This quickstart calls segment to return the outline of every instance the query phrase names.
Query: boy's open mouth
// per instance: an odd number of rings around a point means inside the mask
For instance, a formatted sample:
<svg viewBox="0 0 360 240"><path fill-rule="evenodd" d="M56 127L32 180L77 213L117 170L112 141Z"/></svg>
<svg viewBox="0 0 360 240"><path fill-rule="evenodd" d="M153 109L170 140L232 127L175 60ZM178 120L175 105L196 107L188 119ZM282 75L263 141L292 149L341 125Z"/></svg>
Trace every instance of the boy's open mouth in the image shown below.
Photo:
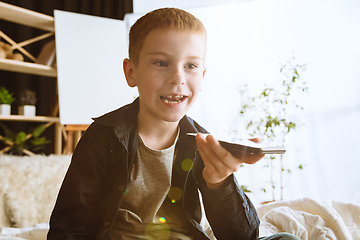
<svg viewBox="0 0 360 240"><path fill-rule="evenodd" d="M167 103L171 103L173 104L182 102L186 97L187 96L181 95L167 95L165 96L160 96L160 98L163 102Z"/></svg>

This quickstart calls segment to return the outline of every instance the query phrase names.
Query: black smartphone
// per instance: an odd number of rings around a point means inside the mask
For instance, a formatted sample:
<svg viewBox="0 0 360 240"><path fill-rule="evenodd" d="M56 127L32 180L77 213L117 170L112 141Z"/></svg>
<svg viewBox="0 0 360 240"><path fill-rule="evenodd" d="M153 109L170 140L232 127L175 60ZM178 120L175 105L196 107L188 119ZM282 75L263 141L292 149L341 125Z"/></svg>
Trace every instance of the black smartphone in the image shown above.
<svg viewBox="0 0 360 240"><path fill-rule="evenodd" d="M222 146L227 150L234 155L238 155L240 151L241 152L249 152L255 154L284 154L287 150L283 147L273 147L267 146L261 143L255 143L249 140L239 142L239 143L228 142L226 141L218 140L221 145ZM187 133L188 136L192 136L194 137L198 134L196 133ZM206 135L208 134L204 134L202 135Z"/></svg>

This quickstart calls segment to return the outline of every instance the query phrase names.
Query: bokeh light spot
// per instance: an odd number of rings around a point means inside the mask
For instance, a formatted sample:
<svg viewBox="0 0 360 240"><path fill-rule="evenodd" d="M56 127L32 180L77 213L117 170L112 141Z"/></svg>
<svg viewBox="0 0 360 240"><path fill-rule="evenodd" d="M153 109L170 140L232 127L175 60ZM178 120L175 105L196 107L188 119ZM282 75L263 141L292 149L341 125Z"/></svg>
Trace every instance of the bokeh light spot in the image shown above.
<svg viewBox="0 0 360 240"><path fill-rule="evenodd" d="M165 217L160 217L159 220L161 223L165 223L166 221Z"/></svg>
<svg viewBox="0 0 360 240"><path fill-rule="evenodd" d="M181 199L182 195L182 190L180 188L176 187L171 187L169 191L168 196L172 202L173 203L174 203L180 199Z"/></svg>
<svg viewBox="0 0 360 240"><path fill-rule="evenodd" d="M186 159L182 161L181 166L184 171L190 171L192 169L193 165L193 163L191 159Z"/></svg>

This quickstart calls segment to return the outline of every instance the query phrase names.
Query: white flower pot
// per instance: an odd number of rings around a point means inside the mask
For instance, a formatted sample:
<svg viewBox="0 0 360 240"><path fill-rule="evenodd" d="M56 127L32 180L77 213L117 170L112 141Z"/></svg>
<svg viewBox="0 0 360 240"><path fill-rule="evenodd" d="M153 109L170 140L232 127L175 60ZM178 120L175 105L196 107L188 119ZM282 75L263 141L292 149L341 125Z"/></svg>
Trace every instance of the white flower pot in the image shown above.
<svg viewBox="0 0 360 240"><path fill-rule="evenodd" d="M11 115L11 105L7 104L0 104L0 115L2 115L6 116Z"/></svg>
<svg viewBox="0 0 360 240"><path fill-rule="evenodd" d="M36 107L33 105L22 105L24 106L19 106L18 109L18 114L21 115L25 116L32 117L36 116Z"/></svg>

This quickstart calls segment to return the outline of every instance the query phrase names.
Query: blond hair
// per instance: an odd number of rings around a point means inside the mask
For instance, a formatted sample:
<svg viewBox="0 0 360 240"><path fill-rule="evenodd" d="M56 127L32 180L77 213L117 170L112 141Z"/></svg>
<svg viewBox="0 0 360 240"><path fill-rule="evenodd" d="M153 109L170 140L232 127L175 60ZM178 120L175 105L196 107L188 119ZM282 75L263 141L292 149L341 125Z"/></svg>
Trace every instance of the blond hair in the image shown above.
<svg viewBox="0 0 360 240"><path fill-rule="evenodd" d="M162 8L150 12L146 14L140 18L134 23L130 29L129 38L129 57L133 62L136 66L138 64L140 52L142 48L143 43L147 35L153 30L162 28L166 29L170 29L188 31L199 33L204 35L206 41L206 30L202 22L197 18L188 12L180 9L174 8Z"/></svg>

